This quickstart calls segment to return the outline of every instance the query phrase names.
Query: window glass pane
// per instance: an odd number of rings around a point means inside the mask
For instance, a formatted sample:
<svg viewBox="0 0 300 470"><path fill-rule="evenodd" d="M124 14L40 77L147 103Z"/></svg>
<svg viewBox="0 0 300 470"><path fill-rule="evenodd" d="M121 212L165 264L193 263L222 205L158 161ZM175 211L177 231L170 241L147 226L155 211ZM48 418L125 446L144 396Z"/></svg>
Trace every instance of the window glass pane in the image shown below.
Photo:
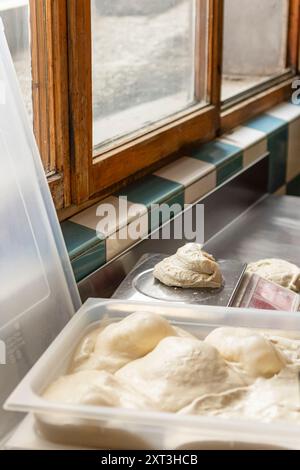
<svg viewBox="0 0 300 470"><path fill-rule="evenodd" d="M32 100L31 77L31 60L29 22L29 0L0 0L0 13L5 29L5 33L16 70L25 102L27 110L32 121Z"/></svg>
<svg viewBox="0 0 300 470"><path fill-rule="evenodd" d="M222 84L222 100L226 100L286 71L289 0L225 0L224 5L223 77Z"/></svg>
<svg viewBox="0 0 300 470"><path fill-rule="evenodd" d="M196 0L92 0L93 84L93 123L94 147L113 141L119 137L132 133L186 108L195 103L195 36ZM205 31L203 31L203 44L205 41ZM200 101L205 97L200 95Z"/></svg>

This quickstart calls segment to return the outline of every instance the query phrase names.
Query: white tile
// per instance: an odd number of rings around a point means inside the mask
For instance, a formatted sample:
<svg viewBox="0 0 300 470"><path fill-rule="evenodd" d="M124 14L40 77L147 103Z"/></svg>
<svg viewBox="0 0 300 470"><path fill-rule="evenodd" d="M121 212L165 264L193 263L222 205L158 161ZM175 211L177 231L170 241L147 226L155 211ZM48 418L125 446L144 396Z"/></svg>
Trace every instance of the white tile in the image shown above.
<svg viewBox="0 0 300 470"><path fill-rule="evenodd" d="M138 219L133 221L127 226L125 226L120 230L109 236L106 240L106 257L107 261L112 259L143 238L148 235L148 212Z"/></svg>
<svg viewBox="0 0 300 470"><path fill-rule="evenodd" d="M161 169L154 173L156 175L183 185L183 186L187 187L206 175L215 169L214 165L189 157L182 157L167 165Z"/></svg>
<svg viewBox="0 0 300 470"><path fill-rule="evenodd" d="M142 204L136 204L127 201L127 203L119 198L114 196L110 196L78 214L70 219L71 221L82 225L94 230L98 229L102 233L106 236L108 236L129 223L147 212L147 207Z"/></svg>
<svg viewBox="0 0 300 470"><path fill-rule="evenodd" d="M274 194L274 195L281 196L286 195L287 189L286 190L286 185L284 185L278 189Z"/></svg>
<svg viewBox="0 0 300 470"><path fill-rule="evenodd" d="M245 168L256 161L258 159L264 155L268 150L267 145L267 141L268 140L264 139L257 143L247 148L243 151L243 167Z"/></svg>
<svg viewBox="0 0 300 470"><path fill-rule="evenodd" d="M267 114L276 118L278 118L288 122L292 121L298 117L300 117L300 106L295 105L290 103L282 103L271 109L271 110L267 111Z"/></svg>
<svg viewBox="0 0 300 470"><path fill-rule="evenodd" d="M230 144L235 145L243 149L250 147L264 139L266 140L266 134L263 132L258 130L243 126L239 126L233 130L233 131L223 135L221 138L224 141Z"/></svg>
<svg viewBox="0 0 300 470"><path fill-rule="evenodd" d="M207 175L203 177L185 189L185 204L191 204L198 200L205 195L211 191L216 188L216 171L214 170Z"/></svg>
<svg viewBox="0 0 300 470"><path fill-rule="evenodd" d="M300 173L300 119L297 119L289 124L288 147L287 170L286 181L289 182Z"/></svg>

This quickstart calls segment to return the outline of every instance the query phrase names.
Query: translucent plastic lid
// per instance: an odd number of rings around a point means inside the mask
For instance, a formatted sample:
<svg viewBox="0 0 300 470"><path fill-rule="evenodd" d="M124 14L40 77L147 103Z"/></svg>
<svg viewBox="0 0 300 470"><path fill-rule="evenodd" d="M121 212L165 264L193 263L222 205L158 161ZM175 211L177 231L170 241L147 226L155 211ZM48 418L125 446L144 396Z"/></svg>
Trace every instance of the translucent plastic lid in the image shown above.
<svg viewBox="0 0 300 470"><path fill-rule="evenodd" d="M80 299L68 256L32 130L23 104L18 82L4 34L2 21L0 27L0 438L11 426L16 417L2 412L2 404L5 399L64 326L80 305Z"/></svg>

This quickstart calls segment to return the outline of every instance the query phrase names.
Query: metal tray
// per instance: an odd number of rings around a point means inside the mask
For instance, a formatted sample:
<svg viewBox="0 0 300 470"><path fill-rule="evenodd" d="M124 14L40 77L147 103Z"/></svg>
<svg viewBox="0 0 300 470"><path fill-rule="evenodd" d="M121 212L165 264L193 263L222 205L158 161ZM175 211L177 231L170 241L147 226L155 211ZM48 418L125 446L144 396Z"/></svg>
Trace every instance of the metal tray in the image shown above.
<svg viewBox="0 0 300 470"><path fill-rule="evenodd" d="M153 277L153 269L156 264L167 256L164 254L144 254L140 259L134 268L126 277L115 292L112 298L118 299L137 300L145 301L151 299L154 301L167 301L207 305L222 306L230 306L241 281L247 265L239 261L225 260L218 260L224 279L224 285L219 289L204 288L202 289L185 289L165 286Z"/></svg>

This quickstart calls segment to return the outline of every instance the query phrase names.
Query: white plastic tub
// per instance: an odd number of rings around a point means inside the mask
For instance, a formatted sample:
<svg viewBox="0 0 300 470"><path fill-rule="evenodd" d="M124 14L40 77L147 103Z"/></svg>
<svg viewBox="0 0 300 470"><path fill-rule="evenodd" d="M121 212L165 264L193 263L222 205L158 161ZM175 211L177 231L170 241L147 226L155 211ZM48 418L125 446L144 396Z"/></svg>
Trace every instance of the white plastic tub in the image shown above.
<svg viewBox="0 0 300 470"><path fill-rule="evenodd" d="M58 376L65 373L74 350L81 338L91 326L101 322L117 321L135 311L146 311L162 314L173 324L177 324L200 338L206 336L213 328L223 325L239 326L274 331L279 335L279 330L292 331L295 336L300 338L300 315L291 313L236 309L232 308L179 305L170 303L158 304L91 299L85 303L11 395L4 406L7 410L34 412L36 419L37 430L48 440L59 443L102 448L119 449L230 448L283 448L300 449L300 427L292 422L265 423L245 420L227 420L216 417L185 416L170 413L146 412L117 408L58 404L44 400L40 394Z"/></svg>

